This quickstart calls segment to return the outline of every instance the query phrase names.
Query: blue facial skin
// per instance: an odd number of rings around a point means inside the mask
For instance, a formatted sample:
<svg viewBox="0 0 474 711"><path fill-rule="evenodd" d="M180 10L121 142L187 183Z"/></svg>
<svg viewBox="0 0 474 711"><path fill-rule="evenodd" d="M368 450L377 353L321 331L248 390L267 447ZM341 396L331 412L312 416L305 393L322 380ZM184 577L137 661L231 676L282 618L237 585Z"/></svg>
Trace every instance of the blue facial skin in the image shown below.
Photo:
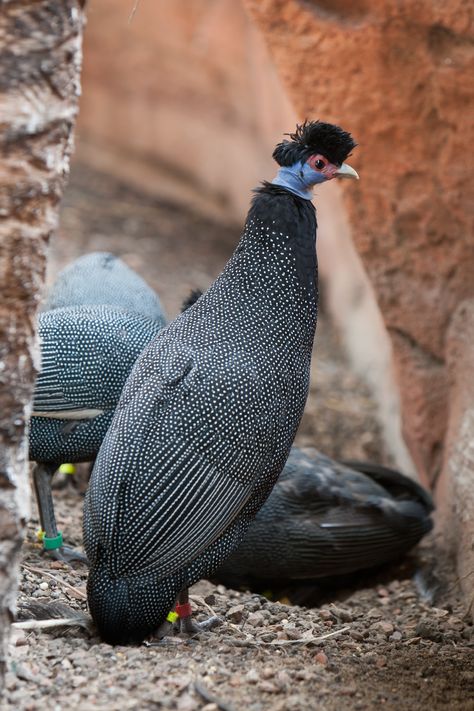
<svg viewBox="0 0 474 711"><path fill-rule="evenodd" d="M272 183L283 187L294 193L304 199L312 200L312 187L316 184L325 182L328 179L324 175L312 169L308 163L301 163L300 161L288 167L281 167Z"/></svg>

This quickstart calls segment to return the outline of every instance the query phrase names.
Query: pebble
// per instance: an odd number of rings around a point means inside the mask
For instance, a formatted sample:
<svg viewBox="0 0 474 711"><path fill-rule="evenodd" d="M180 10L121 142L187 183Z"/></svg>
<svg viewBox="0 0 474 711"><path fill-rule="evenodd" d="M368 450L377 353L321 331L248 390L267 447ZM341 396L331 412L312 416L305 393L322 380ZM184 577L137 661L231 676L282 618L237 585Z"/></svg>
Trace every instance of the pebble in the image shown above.
<svg viewBox="0 0 474 711"><path fill-rule="evenodd" d="M314 660L320 665L324 667L326 667L328 663L328 658L326 654L322 651L320 651L314 656Z"/></svg>
<svg viewBox="0 0 474 711"><path fill-rule="evenodd" d="M229 609L226 614L226 618L235 624L237 624L241 622L243 618L245 611L245 607L242 603L238 605L234 606Z"/></svg>
<svg viewBox="0 0 474 711"><path fill-rule="evenodd" d="M394 631L393 634L390 635L389 639L390 641L397 642L401 640L402 638L402 633L399 631Z"/></svg>
<svg viewBox="0 0 474 711"><path fill-rule="evenodd" d="M249 670L245 676L246 681L252 684L259 682L260 676L256 670L256 669L253 668Z"/></svg>
<svg viewBox="0 0 474 711"><path fill-rule="evenodd" d="M394 626L390 622L384 621L380 621L372 624L370 628L384 633L387 636L391 635L394 631Z"/></svg>
<svg viewBox="0 0 474 711"><path fill-rule="evenodd" d="M281 690L276 684L270 681L266 681L264 680L259 683L257 687L260 690L269 693L279 693Z"/></svg>
<svg viewBox="0 0 474 711"><path fill-rule="evenodd" d="M383 617L383 614L381 610L377 608L371 608L366 614L365 616L370 619L379 618Z"/></svg>
<svg viewBox="0 0 474 711"><path fill-rule="evenodd" d="M265 619L265 617L263 613L263 611L259 612L253 612L249 614L246 621L247 625L254 627L256 627L260 626L264 623Z"/></svg>
<svg viewBox="0 0 474 711"><path fill-rule="evenodd" d="M353 622L353 617L352 613L348 610L343 608L338 607L332 603L331 607L331 611L336 617L338 619L343 622Z"/></svg>

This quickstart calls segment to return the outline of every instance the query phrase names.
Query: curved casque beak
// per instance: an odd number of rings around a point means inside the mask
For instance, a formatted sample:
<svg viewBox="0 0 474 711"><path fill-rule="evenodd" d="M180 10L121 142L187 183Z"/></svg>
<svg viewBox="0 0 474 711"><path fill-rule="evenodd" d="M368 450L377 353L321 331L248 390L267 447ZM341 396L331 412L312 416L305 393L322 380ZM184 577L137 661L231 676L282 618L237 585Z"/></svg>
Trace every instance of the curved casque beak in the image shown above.
<svg viewBox="0 0 474 711"><path fill-rule="evenodd" d="M334 177L342 178L353 179L359 180L359 176L357 172L349 165L343 162L334 174Z"/></svg>

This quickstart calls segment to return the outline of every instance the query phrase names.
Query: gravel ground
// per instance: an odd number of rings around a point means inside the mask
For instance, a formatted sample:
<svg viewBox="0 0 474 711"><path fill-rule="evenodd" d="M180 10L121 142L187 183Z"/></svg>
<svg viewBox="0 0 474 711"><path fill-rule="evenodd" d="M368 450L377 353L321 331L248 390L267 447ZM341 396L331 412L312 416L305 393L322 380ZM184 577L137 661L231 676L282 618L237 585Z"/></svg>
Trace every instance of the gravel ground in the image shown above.
<svg viewBox="0 0 474 711"><path fill-rule="evenodd" d="M474 631L459 598L458 584L448 561L443 559L431 535L407 561L370 575L359 575L335 587L302 587L275 601L251 592L229 590L205 581L192 589L198 620L216 612L224 621L215 631L190 640L178 637L158 646L114 647L101 643L89 627L74 626L43 630L14 628L10 646L10 666L1 708L22 711L77 709L165 709L221 711L306 710L336 711L383 708L404 711L431 709L474 710ZM220 269L238 239L238 230L222 228L181 209L146 198L82 167L74 172L63 210L61 234L54 243L51 273L78 254L100 248L120 254L159 291L171 317L191 288L205 288ZM298 439L301 445L314 445L334 457L372 458L387 462L376 421L374 404L365 386L351 373L330 323L323 317L319 325L311 395ZM88 619L85 597L86 567L78 565L74 569L44 558L35 539L36 519L32 518L23 552L19 601L20 609L36 604L65 604L84 624ZM67 541L80 547L82 495L86 483L80 476L55 494L58 521ZM289 599L310 602L313 608L289 604Z"/></svg>

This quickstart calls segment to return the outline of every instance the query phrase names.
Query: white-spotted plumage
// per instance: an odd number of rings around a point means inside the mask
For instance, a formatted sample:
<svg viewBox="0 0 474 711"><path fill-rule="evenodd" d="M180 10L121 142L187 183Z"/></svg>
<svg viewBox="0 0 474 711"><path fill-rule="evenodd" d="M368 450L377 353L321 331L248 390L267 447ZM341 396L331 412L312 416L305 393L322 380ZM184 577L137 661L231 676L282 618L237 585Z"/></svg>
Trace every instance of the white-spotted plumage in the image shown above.
<svg viewBox="0 0 474 711"><path fill-rule="evenodd" d="M127 382L112 423L97 458L85 504L84 539L91 566L89 593L90 608L104 636L116 635L143 636L149 618L156 628L172 606L181 587L207 574L227 557L242 537L248 523L268 495L287 458L306 400L317 308L316 225L313 205L278 187L267 185L258 193L239 246L221 276L195 304L162 331L140 357ZM142 601L143 589L151 589ZM126 587L128 601L121 599ZM138 585L141 594L131 592Z"/></svg>

